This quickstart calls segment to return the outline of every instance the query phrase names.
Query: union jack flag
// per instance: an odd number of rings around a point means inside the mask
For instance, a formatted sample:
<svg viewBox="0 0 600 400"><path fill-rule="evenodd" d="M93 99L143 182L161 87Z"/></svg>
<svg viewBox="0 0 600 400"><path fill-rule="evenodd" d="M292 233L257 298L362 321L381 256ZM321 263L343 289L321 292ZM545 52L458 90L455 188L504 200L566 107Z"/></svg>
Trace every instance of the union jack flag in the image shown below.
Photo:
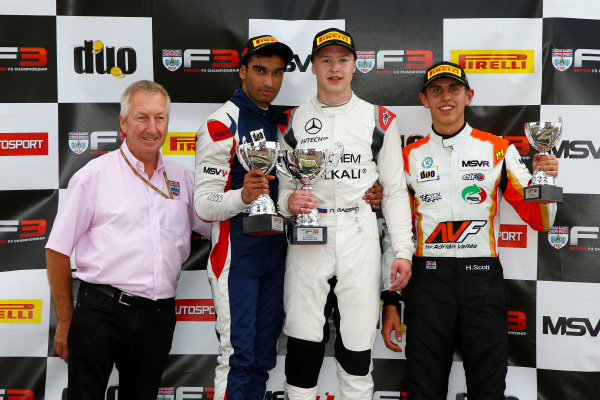
<svg viewBox="0 0 600 400"><path fill-rule="evenodd" d="M356 52L357 58L371 59L374 59L375 57L375 51L358 51Z"/></svg>
<svg viewBox="0 0 600 400"><path fill-rule="evenodd" d="M573 55L573 50L571 49L553 49L552 52L552 56L555 57L572 57Z"/></svg>
<svg viewBox="0 0 600 400"><path fill-rule="evenodd" d="M437 267L436 261L426 261L426 269L436 269Z"/></svg>
<svg viewBox="0 0 600 400"><path fill-rule="evenodd" d="M89 132L69 132L69 136L68 139L71 140L87 140L89 136L88 133Z"/></svg>
<svg viewBox="0 0 600 400"><path fill-rule="evenodd" d="M182 55L182 50L178 49L163 49L162 52L162 56L165 57L181 57Z"/></svg>
<svg viewBox="0 0 600 400"><path fill-rule="evenodd" d="M158 392L157 399L158 400L174 400L175 392L174 387L160 387Z"/></svg>
<svg viewBox="0 0 600 400"><path fill-rule="evenodd" d="M566 226L554 226L549 229L548 234L568 234L569 232L569 228Z"/></svg>

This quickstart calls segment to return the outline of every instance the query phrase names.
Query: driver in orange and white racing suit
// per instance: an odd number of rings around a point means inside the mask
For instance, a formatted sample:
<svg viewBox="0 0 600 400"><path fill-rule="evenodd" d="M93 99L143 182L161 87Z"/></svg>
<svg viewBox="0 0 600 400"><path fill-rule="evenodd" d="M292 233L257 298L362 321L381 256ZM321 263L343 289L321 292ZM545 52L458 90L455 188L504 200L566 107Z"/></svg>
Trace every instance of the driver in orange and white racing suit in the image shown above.
<svg viewBox="0 0 600 400"><path fill-rule="evenodd" d="M497 249L495 221L501 196L510 203L524 221L537 231L546 231L551 227L556 213L556 204L539 204L524 201L523 189L532 177L522 162L517 149L506 140L470 127L464 119L465 106L470 104L474 94L462 69L454 63L441 62L427 70L420 99L432 116L432 131L422 139L407 146L403 149L405 178L413 201L413 215L416 232L416 247L411 280L403 291L406 309L408 397L412 400L431 399L446 399L448 382L455 347L459 347L463 357L469 399L503 400L507 367L507 316L508 299ZM391 343L390 333L395 330L397 338L400 326L398 313L394 305L386 303L382 333L387 346L398 351L398 347ZM555 176L558 172L558 163L555 156L540 156L534 156L534 166ZM395 276L393 268L390 277L393 283Z"/></svg>

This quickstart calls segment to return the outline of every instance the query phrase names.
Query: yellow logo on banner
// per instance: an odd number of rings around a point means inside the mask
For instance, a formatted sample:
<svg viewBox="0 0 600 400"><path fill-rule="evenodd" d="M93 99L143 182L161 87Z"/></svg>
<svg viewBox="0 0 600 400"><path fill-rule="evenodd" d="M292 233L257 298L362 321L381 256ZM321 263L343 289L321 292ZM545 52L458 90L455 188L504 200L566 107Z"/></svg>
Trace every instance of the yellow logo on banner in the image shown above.
<svg viewBox="0 0 600 400"><path fill-rule="evenodd" d="M253 40L253 44L255 48L256 47L262 44L269 43L278 42L278 40L271 36L264 36Z"/></svg>
<svg viewBox="0 0 600 400"><path fill-rule="evenodd" d="M457 76L457 77L462 79L461 73L460 69L454 67L449 65L441 65L437 67L428 72L427 76L427 80L434 76L440 73L450 73Z"/></svg>
<svg viewBox="0 0 600 400"><path fill-rule="evenodd" d="M37 299L33 300L29 299L7 300L2 299L0 302L0 323L13 323L36 324L40 324L42 317L42 299Z"/></svg>
<svg viewBox="0 0 600 400"><path fill-rule="evenodd" d="M162 147L162 154L167 155L195 155L195 150L196 132L168 132L164 143Z"/></svg>
<svg viewBox="0 0 600 400"><path fill-rule="evenodd" d="M451 61L461 66L467 74L478 73L478 74L501 73L534 73L534 49L528 50L451 50Z"/></svg>
<svg viewBox="0 0 600 400"><path fill-rule="evenodd" d="M316 42L318 46L324 42L331 40L340 40L345 42L351 45L351 40L349 37L338 32L329 32L317 38Z"/></svg>

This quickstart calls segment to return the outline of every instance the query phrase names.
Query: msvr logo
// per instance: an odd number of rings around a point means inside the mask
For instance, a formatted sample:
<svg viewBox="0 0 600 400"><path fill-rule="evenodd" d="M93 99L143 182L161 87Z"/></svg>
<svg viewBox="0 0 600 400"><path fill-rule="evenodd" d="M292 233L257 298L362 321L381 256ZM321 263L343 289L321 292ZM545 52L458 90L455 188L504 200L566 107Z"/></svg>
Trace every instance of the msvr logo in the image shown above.
<svg viewBox="0 0 600 400"><path fill-rule="evenodd" d="M588 158L591 153L592 158L596 159L600 159L600 148L596 149L592 141L588 140L576 140L572 141L566 140L562 140L558 148L554 147L552 149L552 153L558 158L564 158L583 159Z"/></svg>
<svg viewBox="0 0 600 400"><path fill-rule="evenodd" d="M600 319L594 327L588 318L575 318L559 317L554 324L550 316L543 316L543 334L550 334L554 335L583 336L588 333L593 337L597 337L600 332Z"/></svg>
<svg viewBox="0 0 600 400"><path fill-rule="evenodd" d="M223 169L219 169L214 167L209 167L205 166L203 170L203 171L205 174L216 175L221 175L224 177L226 177L228 173L228 171Z"/></svg>

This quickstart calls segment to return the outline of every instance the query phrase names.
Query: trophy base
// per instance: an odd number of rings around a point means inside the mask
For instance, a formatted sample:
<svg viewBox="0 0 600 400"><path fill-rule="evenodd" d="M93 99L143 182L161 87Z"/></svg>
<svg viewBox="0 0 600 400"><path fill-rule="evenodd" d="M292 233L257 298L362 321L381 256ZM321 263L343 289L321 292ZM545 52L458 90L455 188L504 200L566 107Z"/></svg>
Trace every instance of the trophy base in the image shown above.
<svg viewBox="0 0 600 400"><path fill-rule="evenodd" d="M283 217L277 215L267 214L261 214L259 215L248 216L243 218L243 230L244 234L252 236L263 236L281 234L284 232L284 224Z"/></svg>
<svg viewBox="0 0 600 400"><path fill-rule="evenodd" d="M308 245L323 244L327 243L327 227L311 227L297 226L293 226L288 232L289 236L289 240L292 245Z"/></svg>
<svg viewBox="0 0 600 400"><path fill-rule="evenodd" d="M550 203L563 202L563 188L558 186L550 185L543 185L539 184L537 185L533 185L524 188L524 200L526 201L544 204Z"/></svg>

